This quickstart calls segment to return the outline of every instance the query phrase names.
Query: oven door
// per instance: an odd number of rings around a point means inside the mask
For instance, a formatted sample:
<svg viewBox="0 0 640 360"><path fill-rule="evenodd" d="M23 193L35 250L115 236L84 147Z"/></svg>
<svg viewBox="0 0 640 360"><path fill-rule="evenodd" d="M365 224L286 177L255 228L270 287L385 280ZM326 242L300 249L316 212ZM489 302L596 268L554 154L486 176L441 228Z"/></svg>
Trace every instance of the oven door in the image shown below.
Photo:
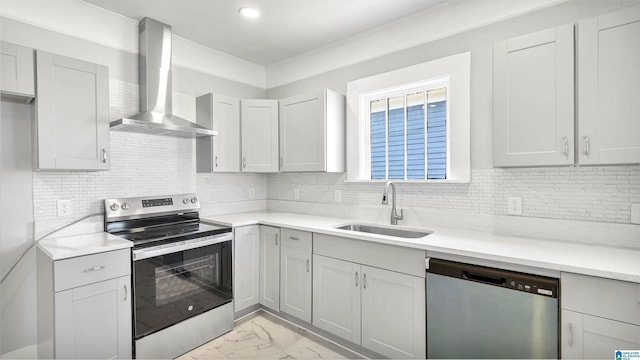
<svg viewBox="0 0 640 360"><path fill-rule="evenodd" d="M232 234L221 234L203 238L190 240L133 250L134 329L135 340L232 301Z"/></svg>

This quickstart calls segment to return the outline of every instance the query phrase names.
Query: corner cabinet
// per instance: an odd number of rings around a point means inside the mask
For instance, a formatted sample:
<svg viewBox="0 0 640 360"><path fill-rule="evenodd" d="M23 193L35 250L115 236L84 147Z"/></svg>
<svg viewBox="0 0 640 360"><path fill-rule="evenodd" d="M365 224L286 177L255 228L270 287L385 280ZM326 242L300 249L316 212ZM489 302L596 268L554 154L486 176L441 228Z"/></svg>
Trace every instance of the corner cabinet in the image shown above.
<svg viewBox="0 0 640 360"><path fill-rule="evenodd" d="M578 88L580 99L578 106L579 128L579 155L578 160L580 164L607 164L640 163L640 103L637 98L640 93L640 20L640 5L619 11L580 21L578 25Z"/></svg>
<svg viewBox="0 0 640 360"><path fill-rule="evenodd" d="M234 228L234 248L233 273L234 279L233 283L234 295L234 310L236 314L241 311L250 308L259 304L259 294L260 288L259 284L260 276L260 229L258 225L252 225Z"/></svg>
<svg viewBox="0 0 640 360"><path fill-rule="evenodd" d="M493 105L494 114L493 135L493 158L494 166L572 165L574 161L574 25L570 24L496 43L493 49Z"/></svg>
<svg viewBox="0 0 640 360"><path fill-rule="evenodd" d="M3 100L29 103L35 98L34 67L34 50L26 47L2 41L0 41L0 67L1 71L0 86L0 93Z"/></svg>
<svg viewBox="0 0 640 360"><path fill-rule="evenodd" d="M87 171L108 170L110 165L109 138L109 82L108 67L42 51L36 51L36 79L37 83L36 112L36 168L40 170L82 170Z"/></svg>
<svg viewBox="0 0 640 360"><path fill-rule="evenodd" d="M615 350L634 350L640 348L640 284L568 273L561 273L561 304L562 308L561 315L561 351L563 359L593 359L614 358Z"/></svg>
<svg viewBox="0 0 640 360"><path fill-rule="evenodd" d="M280 311L280 250L281 246L280 229L275 227L260 225L260 257L259 261L260 271L260 279L259 286L260 290L259 299L260 304L275 311Z"/></svg>
<svg viewBox="0 0 640 360"><path fill-rule="evenodd" d="M63 358L67 359L108 358L128 359L132 357L131 271L130 250L126 249L107 252L54 261L39 248L37 254L37 271L38 293L37 307L38 321L38 358Z"/></svg>
<svg viewBox="0 0 640 360"><path fill-rule="evenodd" d="M282 238L280 260L280 311L289 314L309 323L311 322L312 288L312 233L303 231L281 228L281 236Z"/></svg>
<svg viewBox="0 0 640 360"><path fill-rule="evenodd" d="M278 100L243 99L241 102L241 117L242 157L241 168L242 172L248 172L265 173L278 172Z"/></svg>
<svg viewBox="0 0 640 360"><path fill-rule="evenodd" d="M196 164L197 172L240 172L241 156L240 117L240 99L231 97L211 93L196 97L196 118L199 125L218 131L218 136L196 137Z"/></svg>
<svg viewBox="0 0 640 360"><path fill-rule="evenodd" d="M311 93L292 97L280 100L280 171L285 172L345 172L345 101L344 96L331 90L326 89Z"/></svg>

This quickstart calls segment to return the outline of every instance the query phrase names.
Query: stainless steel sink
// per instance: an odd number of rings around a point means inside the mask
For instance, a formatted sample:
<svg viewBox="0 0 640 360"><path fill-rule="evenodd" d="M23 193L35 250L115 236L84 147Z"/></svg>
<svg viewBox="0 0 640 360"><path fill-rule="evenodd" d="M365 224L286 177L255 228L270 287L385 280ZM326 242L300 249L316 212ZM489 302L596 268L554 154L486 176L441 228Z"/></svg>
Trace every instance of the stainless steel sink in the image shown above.
<svg viewBox="0 0 640 360"><path fill-rule="evenodd" d="M404 229L398 228L381 227L372 225L360 224L345 224L347 225L338 226L337 229L359 232L367 233L390 236L402 238L419 238L424 237L430 234L432 232L425 231Z"/></svg>

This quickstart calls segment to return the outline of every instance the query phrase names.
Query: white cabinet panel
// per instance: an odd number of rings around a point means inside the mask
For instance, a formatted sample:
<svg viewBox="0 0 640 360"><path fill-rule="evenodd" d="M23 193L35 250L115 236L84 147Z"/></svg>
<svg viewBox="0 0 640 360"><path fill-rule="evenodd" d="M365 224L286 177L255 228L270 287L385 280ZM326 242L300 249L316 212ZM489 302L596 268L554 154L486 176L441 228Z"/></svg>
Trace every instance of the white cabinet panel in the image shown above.
<svg viewBox="0 0 640 360"><path fill-rule="evenodd" d="M589 315L567 310L562 310L562 359L601 359L614 358L614 354L616 350L635 350L640 348L640 326Z"/></svg>
<svg viewBox="0 0 640 360"><path fill-rule="evenodd" d="M260 267L260 293L259 300L262 305L270 308L276 311L280 311L280 248L281 244L280 233L280 229L273 227L260 225L260 257L259 261Z"/></svg>
<svg viewBox="0 0 640 360"><path fill-rule="evenodd" d="M578 111L579 123L579 164L601 164L640 163L640 103L637 98L640 93L640 20L640 6L580 21L578 28L578 90L580 95Z"/></svg>
<svg viewBox="0 0 640 360"><path fill-rule="evenodd" d="M131 328L131 282L130 275L58 292L55 295L55 358L77 359L100 358L105 359L114 358L127 359L131 357L131 345L132 341Z"/></svg>
<svg viewBox="0 0 640 360"><path fill-rule="evenodd" d="M0 91L2 99L30 103L35 96L34 69L34 53L33 49L10 43L4 42L0 42Z"/></svg>
<svg viewBox="0 0 640 360"><path fill-rule="evenodd" d="M218 131L218 136L208 137L196 137L197 172L240 172L241 157L240 116L240 99L231 97L211 93L196 97L196 118L199 125Z"/></svg>
<svg viewBox="0 0 640 360"><path fill-rule="evenodd" d="M295 96L280 100L280 153L281 159L280 170L284 172L291 171L311 171L344 172L344 141L345 123L344 119L345 105L344 96L330 90L326 89L307 94Z"/></svg>
<svg viewBox="0 0 640 360"><path fill-rule="evenodd" d="M493 50L494 92L494 166L570 165L574 162L573 148L574 140L574 26L570 24L496 43Z"/></svg>
<svg viewBox="0 0 640 360"><path fill-rule="evenodd" d="M280 311L287 313L307 322L311 322L312 286L312 276L311 251L304 251L284 246L281 248L280 285Z"/></svg>
<svg viewBox="0 0 640 360"><path fill-rule="evenodd" d="M36 52L37 73L36 126L37 168L51 170L108 170L110 162L109 141L109 96L108 67L41 51Z"/></svg>
<svg viewBox="0 0 640 360"><path fill-rule="evenodd" d="M414 358L426 358L426 326L425 279L390 271L366 266L362 266L362 346L391 358L401 358L405 359Z"/></svg>
<svg viewBox="0 0 640 360"><path fill-rule="evenodd" d="M241 125L242 147L242 172L278 172L278 100L243 99L241 102Z"/></svg>
<svg viewBox="0 0 640 360"><path fill-rule="evenodd" d="M260 240L259 225L246 226L234 228L234 280L233 284L234 294L234 311L237 312L259 303L260 255Z"/></svg>
<svg viewBox="0 0 640 360"><path fill-rule="evenodd" d="M361 296L360 287L361 283L360 276L360 265L349 262L313 254L313 325L354 343L360 344L361 336L361 316L360 312Z"/></svg>

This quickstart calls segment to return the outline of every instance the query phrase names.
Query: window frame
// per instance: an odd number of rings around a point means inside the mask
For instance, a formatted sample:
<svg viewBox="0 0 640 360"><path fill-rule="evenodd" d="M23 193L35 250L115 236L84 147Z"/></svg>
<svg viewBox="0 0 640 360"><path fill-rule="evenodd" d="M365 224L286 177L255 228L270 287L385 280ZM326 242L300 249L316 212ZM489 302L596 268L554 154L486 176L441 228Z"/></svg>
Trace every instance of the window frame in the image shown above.
<svg viewBox="0 0 640 360"><path fill-rule="evenodd" d="M469 51L449 56L351 81L347 83L347 124L346 128L347 142L346 150L347 164L347 182L359 182L372 183L389 181L380 179L372 180L370 170L370 155L365 155L371 150L366 146L370 144L370 133L363 116L363 95L370 95L397 88L404 87L409 88L414 85L433 79L449 77L449 85L447 93L448 149L448 171L446 179L424 179L392 180L399 182L434 183L469 183L471 178L470 93L471 84L470 79L471 56Z"/></svg>
<svg viewBox="0 0 640 360"><path fill-rule="evenodd" d="M426 94L431 90L444 88L446 94L449 93L449 88L450 76L443 76L384 89L376 90L371 92L360 94L360 127L364 132L364 138L362 158L364 163L362 165L363 173L371 174L371 102L379 100L403 96L404 100L405 131L404 152L405 165L404 170L404 179L389 179L388 164L388 153L386 164L385 179L371 179L370 174L368 179L362 180L379 181L404 181L445 180L447 179L427 179L427 167L428 163L427 152L427 115L428 98ZM425 177L422 179L407 179L407 111L406 96L410 94L419 92L425 93L424 114L425 112L424 124L425 130L424 134L425 158ZM446 108L446 161L445 172L448 178L450 171L450 118L449 114L450 108L450 103L447 95ZM388 105L386 105L386 136L388 141L388 113L389 111ZM388 152L388 142L386 146Z"/></svg>

